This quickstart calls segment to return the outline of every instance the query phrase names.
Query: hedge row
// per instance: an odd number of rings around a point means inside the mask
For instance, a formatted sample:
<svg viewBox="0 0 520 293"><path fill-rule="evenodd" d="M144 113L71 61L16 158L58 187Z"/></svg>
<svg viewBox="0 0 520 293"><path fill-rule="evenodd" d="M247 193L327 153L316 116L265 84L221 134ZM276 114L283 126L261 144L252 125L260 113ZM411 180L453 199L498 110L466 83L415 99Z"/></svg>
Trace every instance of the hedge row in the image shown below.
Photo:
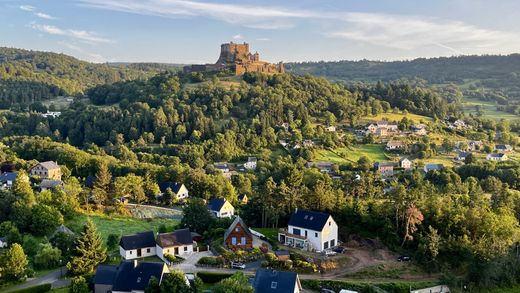
<svg viewBox="0 0 520 293"><path fill-rule="evenodd" d="M32 287L26 288L15 291L10 291L10 293L44 293L50 291L52 287L51 284L41 284L43 285L39 285Z"/></svg>
<svg viewBox="0 0 520 293"><path fill-rule="evenodd" d="M395 282L372 284L357 282L338 281L322 280L324 281L316 280L301 280L301 283L304 288L318 291L323 288L331 289L337 291L344 289L354 290L363 293L378 293L377 288L382 289L390 293L409 293L410 289L415 290L417 289L430 287L438 285L437 283L427 282Z"/></svg>
<svg viewBox="0 0 520 293"><path fill-rule="evenodd" d="M234 274L226 273L222 273L204 272L198 272L197 275L204 283L211 283L209 284L217 283L222 280L228 278L232 276Z"/></svg>

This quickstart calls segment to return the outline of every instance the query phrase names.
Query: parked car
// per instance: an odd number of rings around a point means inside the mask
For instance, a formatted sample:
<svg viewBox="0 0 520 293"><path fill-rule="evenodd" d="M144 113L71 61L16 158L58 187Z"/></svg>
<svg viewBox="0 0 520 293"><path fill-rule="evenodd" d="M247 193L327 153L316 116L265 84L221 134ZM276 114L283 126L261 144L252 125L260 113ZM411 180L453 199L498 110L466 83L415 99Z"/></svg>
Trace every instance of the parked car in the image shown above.
<svg viewBox="0 0 520 293"><path fill-rule="evenodd" d="M341 246L336 246L338 247L334 247L332 250L337 253L341 254L346 252L346 248Z"/></svg>
<svg viewBox="0 0 520 293"><path fill-rule="evenodd" d="M322 288L320 292L321 293L336 293L336 292L330 289L328 289Z"/></svg>
<svg viewBox="0 0 520 293"><path fill-rule="evenodd" d="M246 265L240 262L232 262L231 264L231 268L236 269L245 269L246 266L244 266Z"/></svg>
<svg viewBox="0 0 520 293"><path fill-rule="evenodd" d="M406 262L411 261L412 258L410 256L402 255L403 256L399 256L397 260L397 261L402 262Z"/></svg>
<svg viewBox="0 0 520 293"><path fill-rule="evenodd" d="M325 250L324 253L324 255L328 257L329 256L333 256L337 254L338 253L332 250Z"/></svg>

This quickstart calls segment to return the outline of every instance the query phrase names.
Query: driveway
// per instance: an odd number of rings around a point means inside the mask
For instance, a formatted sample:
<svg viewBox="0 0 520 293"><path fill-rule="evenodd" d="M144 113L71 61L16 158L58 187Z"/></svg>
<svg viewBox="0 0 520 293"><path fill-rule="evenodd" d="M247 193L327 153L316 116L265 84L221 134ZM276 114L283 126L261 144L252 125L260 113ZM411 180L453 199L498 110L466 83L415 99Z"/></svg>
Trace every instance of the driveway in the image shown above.
<svg viewBox="0 0 520 293"><path fill-rule="evenodd" d="M46 275L38 278L33 278L21 284L8 288L3 292L8 292L27 288L39 285L46 284L51 284L53 289L67 287L70 283L70 279L62 279L61 277L66 275L67 271L67 268L57 269L57 270L53 271Z"/></svg>
<svg viewBox="0 0 520 293"><path fill-rule="evenodd" d="M196 265L200 258L208 256L213 256L213 253L210 251L205 251L203 252L195 252L186 257L182 256L186 259L184 261L178 264L173 265L172 268L175 269L183 271L186 273L193 273L199 271L199 269Z"/></svg>

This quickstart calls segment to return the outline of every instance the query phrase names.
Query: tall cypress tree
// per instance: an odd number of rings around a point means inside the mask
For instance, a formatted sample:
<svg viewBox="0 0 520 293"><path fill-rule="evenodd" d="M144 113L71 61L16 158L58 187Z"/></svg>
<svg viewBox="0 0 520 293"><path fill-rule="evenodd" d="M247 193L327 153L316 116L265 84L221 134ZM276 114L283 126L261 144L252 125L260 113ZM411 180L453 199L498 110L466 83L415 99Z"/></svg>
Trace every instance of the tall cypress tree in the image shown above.
<svg viewBox="0 0 520 293"><path fill-rule="evenodd" d="M98 170L96 174L96 179L94 183L93 190L97 200L100 203L106 204L108 201L108 193L110 188L110 184L112 175L111 174L106 163L101 162L98 167Z"/></svg>
<svg viewBox="0 0 520 293"><path fill-rule="evenodd" d="M99 263L105 261L107 254L106 248L103 245L103 241L94 224L89 218L84 227L84 230L76 242L75 255L67 265L67 267L73 275L82 275L94 272L95 269Z"/></svg>

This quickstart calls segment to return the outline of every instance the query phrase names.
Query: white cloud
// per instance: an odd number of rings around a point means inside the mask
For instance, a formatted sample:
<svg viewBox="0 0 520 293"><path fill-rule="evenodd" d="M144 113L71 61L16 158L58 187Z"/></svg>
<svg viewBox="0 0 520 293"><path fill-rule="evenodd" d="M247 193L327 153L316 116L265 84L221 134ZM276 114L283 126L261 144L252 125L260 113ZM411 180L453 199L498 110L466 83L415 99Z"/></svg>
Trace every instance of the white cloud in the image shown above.
<svg viewBox="0 0 520 293"><path fill-rule="evenodd" d="M29 5L23 5L19 6L20 9L26 11L33 11L37 8L36 7Z"/></svg>
<svg viewBox="0 0 520 293"><path fill-rule="evenodd" d="M241 34L237 34L232 37L232 38L236 40L243 39L243 36Z"/></svg>
<svg viewBox="0 0 520 293"><path fill-rule="evenodd" d="M456 54L472 54L478 52L478 48L487 47L498 52L506 47L519 49L519 44L511 41L520 37L519 35L511 33L480 28L460 21L450 21L438 19L432 19L410 16L369 13L346 13L342 19L341 29L326 33L327 36L367 43L373 45L405 50L412 50L427 47L440 47Z"/></svg>
<svg viewBox="0 0 520 293"><path fill-rule="evenodd" d="M99 36L96 33L83 30L63 29L55 26L49 25L35 24L31 24L31 28L48 34L55 35L59 35L74 38L80 40L84 42L93 43L113 43L113 41Z"/></svg>
<svg viewBox="0 0 520 293"><path fill-rule="evenodd" d="M50 20L55 19L55 18L48 14L42 12L38 12L36 13L35 14L35 15L41 18Z"/></svg>

